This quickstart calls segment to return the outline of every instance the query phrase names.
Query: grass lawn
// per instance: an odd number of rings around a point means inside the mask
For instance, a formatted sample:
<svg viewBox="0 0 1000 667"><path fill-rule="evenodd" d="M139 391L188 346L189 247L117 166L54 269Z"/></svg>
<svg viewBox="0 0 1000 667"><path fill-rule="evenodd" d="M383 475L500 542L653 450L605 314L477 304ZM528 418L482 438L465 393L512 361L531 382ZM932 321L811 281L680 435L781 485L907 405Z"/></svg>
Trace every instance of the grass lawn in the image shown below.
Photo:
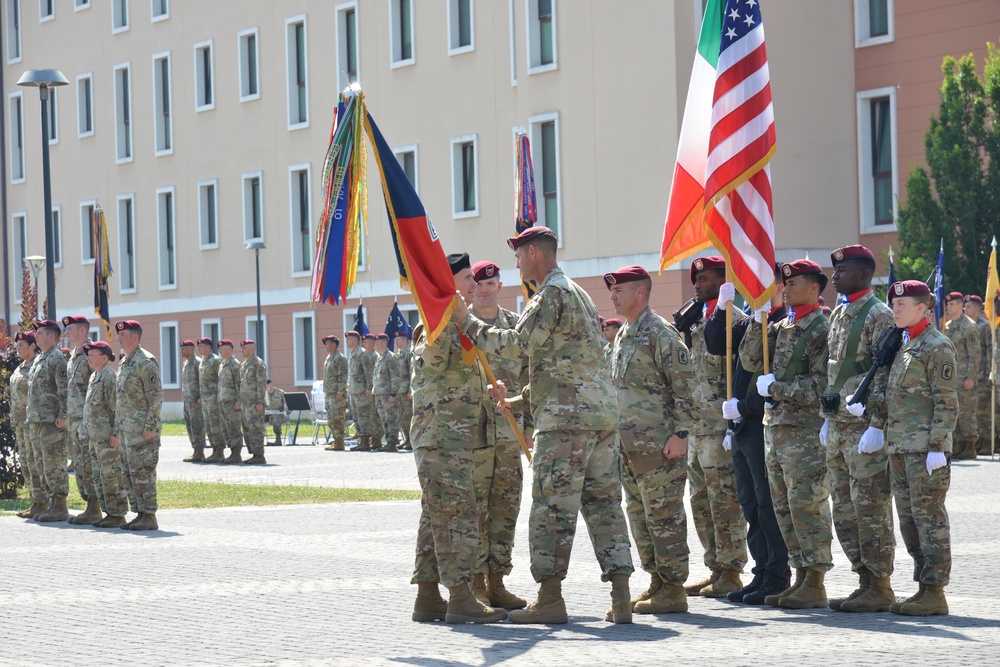
<svg viewBox="0 0 1000 667"><path fill-rule="evenodd" d="M162 436L187 436L187 431L183 420L165 421L162 426ZM299 427L298 436L298 441L302 441L306 439L311 439L313 432L313 427L312 422L307 419L305 413ZM283 427L283 438L290 439L295 427L295 421L293 420ZM266 435L269 439L273 438L273 432L269 425L265 425L265 431ZM351 432L351 426L347 429Z"/></svg>

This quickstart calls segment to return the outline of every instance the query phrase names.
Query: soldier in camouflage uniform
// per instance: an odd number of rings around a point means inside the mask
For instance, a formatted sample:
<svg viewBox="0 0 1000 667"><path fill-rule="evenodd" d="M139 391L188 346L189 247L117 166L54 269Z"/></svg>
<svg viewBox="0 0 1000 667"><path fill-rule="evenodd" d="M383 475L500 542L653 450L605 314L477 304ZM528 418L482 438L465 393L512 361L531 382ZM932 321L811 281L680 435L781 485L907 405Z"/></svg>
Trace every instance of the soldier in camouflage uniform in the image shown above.
<svg viewBox="0 0 1000 667"><path fill-rule="evenodd" d="M711 572L708 578L686 587L687 594L721 598L744 587L739 575L747 561L746 524L739 501L732 457L722 446L727 433L727 424L720 411L722 402L727 399L725 356L708 354L704 332L706 318L715 312L720 287L725 280L725 260L718 256L695 259L690 268L690 278L697 300L703 303L703 316L691 330L691 365L696 377L695 404L698 410L691 435L691 446L688 452L688 472L693 520L704 550L704 562ZM745 317L740 311L733 311L734 323Z"/></svg>
<svg viewBox="0 0 1000 667"><path fill-rule="evenodd" d="M325 448L329 451L344 451L344 439L346 428L346 416L348 363L346 357L338 350L340 341L335 335L327 335L322 340L328 354L324 364L323 387L327 420L334 442Z"/></svg>
<svg viewBox="0 0 1000 667"><path fill-rule="evenodd" d="M120 527L129 530L157 530L158 526L155 514L157 510L156 468L159 455L161 428L162 387L159 366L156 357L141 347L142 324L134 320L116 322L115 328L124 357L119 366L116 378L116 405L114 433L110 440L111 447L123 447L125 458L124 478L130 501L134 506L139 516Z"/></svg>
<svg viewBox="0 0 1000 667"><path fill-rule="evenodd" d="M475 360L465 360L459 328L448 321L434 342L430 343L422 324L415 329L412 359L412 389L414 408L411 435L422 494L414 573L411 582L419 586L412 617L414 621L493 622L506 618L506 611L484 605L473 593L471 587L478 543L478 517L473 478L476 450L488 446L485 435L486 420L485 407L489 401L482 371ZM475 285L467 253L448 256L457 289L469 294ZM447 604L441 597L438 585L440 581L449 588L450 598Z"/></svg>
<svg viewBox="0 0 1000 667"><path fill-rule="evenodd" d="M918 592L903 602L894 603L889 611L905 615L924 616L949 613L943 589L949 583L951 567L950 529L945 503L951 477L948 455L952 449L952 437L961 404L954 385L962 380L955 350L948 337L929 325L925 314L933 308L933 298L927 285L918 281L902 281L889 286L889 297L896 325L905 328L902 347L897 353L890 370L884 398L873 396L873 412L884 416L891 482L902 536L908 552L914 559L914 579L919 585Z"/></svg>
<svg viewBox="0 0 1000 667"><path fill-rule="evenodd" d="M192 457L184 458L183 462L204 462L205 434L204 416L200 388L201 360L195 353L195 343L191 340L184 340L181 344L181 354L183 361L181 374L184 417L187 433L193 449Z"/></svg>
<svg viewBox="0 0 1000 667"><path fill-rule="evenodd" d="M603 337L607 342L604 346L605 355L610 364L612 357L614 341L618 333L622 326L622 321L617 318L609 318L601 321L601 329Z"/></svg>
<svg viewBox="0 0 1000 667"><path fill-rule="evenodd" d="M363 358L362 362L365 366L367 376L369 380L369 389L370 395L365 407L367 411L366 420L371 426L372 436L370 444L372 451L379 451L382 446L382 441L385 434L374 396L375 364L379 357L379 353L375 349L376 335L370 333L365 335L362 342L363 350L368 358Z"/></svg>
<svg viewBox="0 0 1000 667"><path fill-rule="evenodd" d="M30 442L36 453L35 459L42 483L43 492L49 501L48 509L33 516L36 521L44 522L65 521L69 518L66 502L68 493L67 452L66 434L67 420L67 361L57 344L60 334L60 325L52 320L35 321L36 338L40 354L30 368L26 418L29 428Z"/></svg>
<svg viewBox="0 0 1000 667"><path fill-rule="evenodd" d="M90 525L102 519L96 464L82 438L82 429L83 407L91 370L83 348L84 343L88 341L90 325L89 319L81 314L62 317L62 324L72 349L67 366L67 411L68 421L66 439L80 495L87 504L86 511L68 520L73 524Z"/></svg>
<svg viewBox="0 0 1000 667"><path fill-rule="evenodd" d="M206 463L221 463L224 459L224 451L226 444L226 437L219 402L219 374L222 361L221 357L213 351L214 341L208 337L198 339L198 350L201 360L199 371L199 392L202 405L203 419L209 442L212 447L212 454L203 461Z"/></svg>
<svg viewBox="0 0 1000 667"><path fill-rule="evenodd" d="M650 587L631 602L635 613L671 613L688 611L688 605L683 584L689 573L689 555L684 495L688 464L686 436L696 418L693 402L696 380L687 350L677 330L648 307L652 282L647 271L640 266L629 266L603 276L616 311L627 322L615 339L611 361L611 373L618 397L619 431L623 453L622 480L625 489L630 527L638 549L642 568L651 575Z"/></svg>
<svg viewBox="0 0 1000 667"><path fill-rule="evenodd" d="M265 413L267 422L269 423L275 436L275 446L282 446L282 432L283 428L289 421L285 399L285 392L274 385L269 378L266 382L265 401Z"/></svg>
<svg viewBox="0 0 1000 667"><path fill-rule="evenodd" d="M529 536L532 576L542 584L537 598L527 609L510 612L512 623L565 623L568 619L560 585L566 575L579 514L582 510L602 573L602 580L612 582L612 605L605 616L616 623L631 623L632 613L628 581L633 570L627 527L622 507L617 401L602 348L597 309L588 294L561 271L556 258L557 236L546 227L536 226L507 241L515 253L522 280L536 280L539 286L513 330L492 328L470 314L462 302L455 308L454 317L463 321L462 328L483 351L515 361L528 357L529 384L513 404L519 412L525 404L531 407L535 426L532 501Z"/></svg>
<svg viewBox="0 0 1000 667"><path fill-rule="evenodd" d="M958 395L959 407L958 424L954 436L955 440L953 458L957 460L976 458L979 433L977 420L978 406L978 398L976 384L981 362L980 339L976 323L963 313L964 297L960 292L950 292L945 300L947 321L943 331L951 341L956 351L957 360L955 388Z"/></svg>
<svg viewBox="0 0 1000 667"><path fill-rule="evenodd" d="M992 333L989 322L983 314L984 306L982 298L977 295L967 295L965 298L964 311L967 316L975 322L979 334L980 344L980 365L976 380L978 436L976 454L989 453L992 424L991 426L992 389L989 381L992 365Z"/></svg>
<svg viewBox="0 0 1000 667"><path fill-rule="evenodd" d="M890 584L895 555L891 494L888 472L888 455L884 447L883 416L871 414L866 417L860 404L847 404L872 364L871 347L886 329L894 326L891 311L871 290L871 280L877 267L873 252L864 246L853 245L837 249L831 256L834 271L832 283L841 297L831 316L828 342L829 356L826 387L821 412L825 420L819 434L821 443L826 449L833 512L832 519L840 543L859 579L859 587L849 597L829 600L830 609L848 612L886 612L896 598ZM888 375L888 368L876 372L870 391L882 394Z"/></svg>
<svg viewBox="0 0 1000 667"><path fill-rule="evenodd" d="M826 286L827 278L818 264L809 260L797 260L781 266L785 302L788 306L788 320L768 326L769 349L772 353L771 373L759 376L755 385L759 394L770 399L765 416L766 460L775 513L789 553L790 564L796 571L795 583L781 594L765 597L765 604L797 609L825 607L828 603L824 582L826 572L833 567L831 546L832 540L829 488L825 450L819 446L818 435L822 422L819 415L820 397L827 382L826 364L829 356L827 342L829 325L816 300ZM741 364L750 372L763 371L763 350L761 326L750 326L740 345ZM768 306L754 316L759 320L770 310Z"/></svg>
<svg viewBox="0 0 1000 667"><path fill-rule="evenodd" d="M218 344L218 349L222 360L219 367L218 384L218 401L225 441L230 449L230 456L224 459L222 463L233 464L242 463L241 452L243 448L243 440L241 428L240 379L240 364L233 355L233 343L228 339L221 339Z"/></svg>
<svg viewBox="0 0 1000 667"><path fill-rule="evenodd" d="M372 422L372 409L373 365L367 351L356 342L361 336L356 332L347 333L348 347L352 349L348 357L348 391L350 399L352 417L354 421L360 444L350 451L371 451L373 447L373 436L375 428ZM351 348L352 333L356 344Z"/></svg>
<svg viewBox="0 0 1000 667"><path fill-rule="evenodd" d="M48 505L48 498L44 492L39 468L40 462L36 460L36 449L31 447L27 420L27 406L29 383L28 378L30 369L36 357L38 349L34 332L19 331L15 336L16 351L22 362L10 375L10 420L15 432L15 443L23 477L29 490L31 505L28 509L17 513L18 517L30 519L45 510Z"/></svg>
<svg viewBox="0 0 1000 667"><path fill-rule="evenodd" d="M123 477L121 446L111 446L116 412L116 372L109 362L114 360L114 355L109 344L103 340L83 345L92 371L85 399L83 426L87 444L97 464L98 488L102 496L101 501L106 516L92 525L102 528L118 527L126 523L125 516L130 505Z"/></svg>
<svg viewBox="0 0 1000 667"><path fill-rule="evenodd" d="M267 383L267 369L262 359L256 355L256 343L250 339L246 339L241 342L241 353L244 359L240 366L240 388L239 392L241 423L244 441L248 452L253 456L243 463L249 464L265 464L264 448L265 444L264 427L265 395Z"/></svg>
<svg viewBox="0 0 1000 667"><path fill-rule="evenodd" d="M376 344L376 350L378 357L374 369L373 393L377 406L377 410L385 435L386 443L382 446L381 451L390 452L395 452L398 445L399 423L399 412L398 387L401 381L401 371L398 358L388 350L388 334L382 333L377 335Z"/></svg>
<svg viewBox="0 0 1000 667"><path fill-rule="evenodd" d="M400 330L396 332L395 339L396 354L400 363L401 381L397 398L400 402L400 425L403 436L403 441L399 447L400 451L409 451L413 449L410 438L410 427L413 416L413 406L412 395L410 391L412 367L411 363L412 349L410 345L410 332Z"/></svg>

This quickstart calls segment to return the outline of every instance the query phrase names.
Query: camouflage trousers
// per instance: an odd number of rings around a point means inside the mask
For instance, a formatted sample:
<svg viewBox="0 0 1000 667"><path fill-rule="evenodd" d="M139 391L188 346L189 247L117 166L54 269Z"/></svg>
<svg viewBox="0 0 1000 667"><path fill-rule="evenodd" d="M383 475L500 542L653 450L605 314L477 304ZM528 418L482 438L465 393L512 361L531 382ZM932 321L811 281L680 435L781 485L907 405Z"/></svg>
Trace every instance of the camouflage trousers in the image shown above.
<svg viewBox="0 0 1000 667"><path fill-rule="evenodd" d="M858 444L868 425L830 420L826 456L832 504L832 520L839 541L855 572L864 566L877 577L891 576L893 570L895 543L892 513L892 498L888 469L888 455L885 448L872 453L857 453Z"/></svg>
<svg viewBox="0 0 1000 667"><path fill-rule="evenodd" d="M688 478L690 486L690 499L694 524L704 551L704 564L711 569L721 568L741 572L747 561L746 534L746 521L739 503L732 458L721 446L726 432L710 435L692 435L689 441L688 462Z"/></svg>
<svg viewBox="0 0 1000 667"><path fill-rule="evenodd" d="M202 406L203 420L208 440L213 449L225 448L227 440L224 428L223 420L218 400L213 398L202 400Z"/></svg>
<svg viewBox="0 0 1000 667"><path fill-rule="evenodd" d="M409 443L410 439L409 432L413 417L413 404L412 399L408 392L397 395L397 400L401 403L400 412L400 426L402 433L404 443Z"/></svg>
<svg viewBox="0 0 1000 667"><path fill-rule="evenodd" d="M395 396L380 394L374 396L377 407L377 412L383 431L385 435L387 444L395 446L399 441L399 409L398 400L389 401L396 398Z"/></svg>
<svg viewBox="0 0 1000 667"><path fill-rule="evenodd" d="M265 444L264 421L265 416L263 412L257 412L255 403L243 403L239 412L241 421L243 440L248 452L254 455L263 455Z"/></svg>
<svg viewBox="0 0 1000 667"><path fill-rule="evenodd" d="M626 522L623 511L618 440L616 431L563 430L535 432L535 453L532 463L533 472L532 505L529 520L529 540L531 573L537 583L553 575L563 580L566 576L577 525L578 514L582 512L602 574L602 581L608 581L613 574L630 574L634 571Z"/></svg>
<svg viewBox="0 0 1000 667"><path fill-rule="evenodd" d="M48 494L43 491L40 463L37 459L36 449L30 445L30 438L28 424L24 423L17 425L15 429L15 442L21 467L22 475L28 488L32 502L37 503L48 503Z"/></svg>
<svg viewBox="0 0 1000 667"><path fill-rule="evenodd" d="M832 546L831 513L829 503L830 494L825 452L818 442L818 427L781 424L765 426L766 453L765 458L775 515L788 550L790 567L829 571L832 567Z"/></svg>
<svg viewBox="0 0 1000 667"><path fill-rule="evenodd" d="M198 408L194 402L185 401L183 411L187 433L191 444L194 449L204 449L206 436L203 408Z"/></svg>
<svg viewBox="0 0 1000 667"><path fill-rule="evenodd" d="M80 430L82 426L82 419L69 418L66 430L66 441L69 457L73 462L78 491L84 501L99 499L99 494L95 483L96 471L95 462L91 456L89 448L80 436Z"/></svg>
<svg viewBox="0 0 1000 667"><path fill-rule="evenodd" d="M978 404L977 417L979 437L979 443L978 450L980 454L986 453L990 453L990 444L992 429L992 413L991 409L993 402L992 389L988 384L986 380L980 380L977 386Z"/></svg>
<svg viewBox="0 0 1000 667"><path fill-rule="evenodd" d="M225 445L234 451L238 448L242 448L243 444L243 440L241 428L241 414L242 410L236 410L231 407L227 408L220 405L221 422Z"/></svg>
<svg viewBox="0 0 1000 667"><path fill-rule="evenodd" d="M123 478L130 503L137 513L154 513L158 510L157 499L157 480L156 469L158 462L161 437L157 436L150 440L143 440L141 434L137 438L133 436L130 443L125 437L120 437L122 452L124 456Z"/></svg>
<svg viewBox="0 0 1000 667"><path fill-rule="evenodd" d="M375 408L374 396L365 396L363 393L350 395L352 415L357 428L357 435L360 437L377 437L380 441L382 434L382 427Z"/></svg>
<svg viewBox="0 0 1000 667"><path fill-rule="evenodd" d="M512 569L512 553L515 529L521 503L523 480L523 471L520 458L521 450L518 442L501 440L494 445L475 450L473 479L478 511L479 538L474 573L510 573Z"/></svg>
<svg viewBox="0 0 1000 667"><path fill-rule="evenodd" d="M68 486L66 430L58 428L52 422L34 422L29 424L29 438L30 446L34 448L37 467L45 496L68 496Z"/></svg>
<svg viewBox="0 0 1000 667"><path fill-rule="evenodd" d="M962 385L961 381L957 381L955 386L958 399L958 417L954 436L955 440L964 442L977 440L979 436L979 429L977 421L979 399L977 389L965 390Z"/></svg>
<svg viewBox="0 0 1000 667"><path fill-rule="evenodd" d="M889 468L893 494L896 504L900 530L908 552L914 560L914 581L930 585L945 585L949 584L952 561L951 554L949 517L945 507L946 494L950 486L951 472L950 464L936 470L929 476L926 471L926 453L921 453L889 454Z"/></svg>
<svg viewBox="0 0 1000 667"><path fill-rule="evenodd" d="M622 456L622 478L631 533L635 541L643 570L651 574L657 574L664 583L683 585L689 574L689 550L687 542L687 519L684 504L684 496L688 464L686 456L668 459L662 453L642 454L625 452Z"/></svg>
<svg viewBox="0 0 1000 667"><path fill-rule="evenodd" d="M418 447L414 451L421 490L421 514L418 526L414 573L410 583L440 582L449 588L471 581L478 540L478 524L473 480L474 451L465 449L443 449L439 447Z"/></svg>
<svg viewBox="0 0 1000 667"><path fill-rule="evenodd" d="M95 479L101 503L102 510L107 514L115 516L125 516L129 508L129 498L125 486L122 456L122 446L116 447L110 447L110 437L97 439L88 439L88 446L90 450L91 458L96 462L96 470Z"/></svg>
<svg viewBox="0 0 1000 667"><path fill-rule="evenodd" d="M346 430L346 414L347 402L346 398L338 400L335 396L329 395L325 395L325 403L329 428L333 438L344 438Z"/></svg>

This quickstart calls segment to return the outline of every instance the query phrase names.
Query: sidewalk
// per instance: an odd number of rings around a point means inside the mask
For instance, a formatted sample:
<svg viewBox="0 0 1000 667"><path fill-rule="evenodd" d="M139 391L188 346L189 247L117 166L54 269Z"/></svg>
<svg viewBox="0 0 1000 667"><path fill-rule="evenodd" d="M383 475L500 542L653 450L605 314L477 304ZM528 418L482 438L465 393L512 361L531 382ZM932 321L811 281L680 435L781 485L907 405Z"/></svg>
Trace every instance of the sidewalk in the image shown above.
<svg viewBox="0 0 1000 667"><path fill-rule="evenodd" d="M948 589L952 616L917 619L888 614L848 615L825 610L787 611L692 597L690 614L637 618L633 626L613 626L602 621L611 585L601 583L586 531L581 522L571 570L563 588L572 622L564 626L455 626L413 623L409 619L415 588L409 584L419 503L401 502L163 511L159 516L162 532L134 533L0 518L3 570L0 582L1 665L548 665L718 664L735 665L915 664L982 665L1000 662L1000 602L996 593L995 565L1000 547L1000 495L996 483L1000 464L982 460L956 464L949 501L955 556L952 585ZM320 448L267 448L267 467L201 466L169 462L185 454L184 442L170 442L161 455L161 477L292 480L313 483L415 488L412 455L325 452ZM511 590L532 598L536 589L527 570L527 497L519 521ZM848 594L856 582L835 542L836 566L827 579L830 594ZM911 562L900 542L893 584L900 596L912 593ZM704 575L697 538L691 529L692 577ZM647 576L633 577L634 593L646 586Z"/></svg>

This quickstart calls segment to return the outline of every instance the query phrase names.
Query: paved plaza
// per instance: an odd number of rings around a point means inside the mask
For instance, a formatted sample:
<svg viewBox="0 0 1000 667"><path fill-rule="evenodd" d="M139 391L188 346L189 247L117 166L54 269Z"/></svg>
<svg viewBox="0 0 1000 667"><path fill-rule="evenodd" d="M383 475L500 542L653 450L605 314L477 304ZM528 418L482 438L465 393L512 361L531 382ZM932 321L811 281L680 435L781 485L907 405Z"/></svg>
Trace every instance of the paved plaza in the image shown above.
<svg viewBox="0 0 1000 667"><path fill-rule="evenodd" d="M983 459L955 464L949 501L954 547L953 583L947 590L952 616L917 619L888 614L852 615L823 610L787 611L691 597L691 613L658 617L637 616L632 626L614 626L603 622L611 585L602 584L583 523L564 590L571 622L563 626L417 624L409 621L415 588L409 584L419 506L417 501L162 511L158 516L162 531L143 533L31 522L0 516L0 628L0 665L144 666L149 665L644 665L667 664L782 665L880 664L986 665L1000 663L1000 577L996 570L1000 548L1000 464ZM418 488L411 454L323 452L319 447L267 448L267 467L203 466L178 462L189 451L181 438L168 438L161 455L160 478L399 488ZM515 545L515 569L508 581L511 591L533 598L536 588L528 573L526 498ZM856 582L835 542L835 568L827 578L830 594L848 594ZM900 542L893 584L898 595L912 594L911 562ZM691 528L692 575L701 578L700 547ZM649 579L642 573L633 578L633 593L642 589Z"/></svg>

